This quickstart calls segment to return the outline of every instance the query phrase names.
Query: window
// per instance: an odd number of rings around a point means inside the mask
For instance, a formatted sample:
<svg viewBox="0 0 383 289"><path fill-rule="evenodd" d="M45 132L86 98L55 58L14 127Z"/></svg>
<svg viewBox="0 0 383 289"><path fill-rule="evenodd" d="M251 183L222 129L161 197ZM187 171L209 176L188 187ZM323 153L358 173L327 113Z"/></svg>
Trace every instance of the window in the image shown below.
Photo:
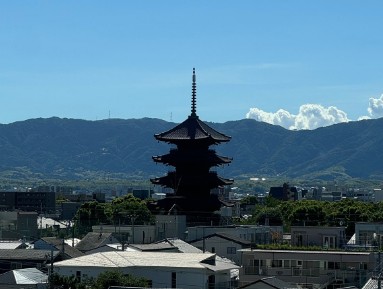
<svg viewBox="0 0 383 289"><path fill-rule="evenodd" d="M212 247L211 249L211 253L215 253L215 247Z"/></svg>
<svg viewBox="0 0 383 289"><path fill-rule="evenodd" d="M340 269L340 263L338 262L330 262L329 260L328 265L328 269Z"/></svg>
<svg viewBox="0 0 383 289"><path fill-rule="evenodd" d="M11 268L12 270L15 269L21 269L22 267L22 263L16 262L12 262L11 264Z"/></svg>
<svg viewBox="0 0 383 289"><path fill-rule="evenodd" d="M290 260L284 260L284 268L290 268Z"/></svg>
<svg viewBox="0 0 383 289"><path fill-rule="evenodd" d="M171 275L171 288L177 288L177 283L176 272L172 272Z"/></svg>
<svg viewBox="0 0 383 289"><path fill-rule="evenodd" d="M77 282L81 282L81 271L76 271L76 279L79 281Z"/></svg>
<svg viewBox="0 0 383 289"><path fill-rule="evenodd" d="M208 280L208 288L210 289L214 289L215 287L215 276L213 275L209 275Z"/></svg>
<svg viewBox="0 0 383 289"><path fill-rule="evenodd" d="M282 267L282 260L272 260L272 267Z"/></svg>
<svg viewBox="0 0 383 289"><path fill-rule="evenodd" d="M227 254L236 254L236 247L227 247Z"/></svg>
<svg viewBox="0 0 383 289"><path fill-rule="evenodd" d="M336 248L336 236L323 236L323 247L326 248Z"/></svg>

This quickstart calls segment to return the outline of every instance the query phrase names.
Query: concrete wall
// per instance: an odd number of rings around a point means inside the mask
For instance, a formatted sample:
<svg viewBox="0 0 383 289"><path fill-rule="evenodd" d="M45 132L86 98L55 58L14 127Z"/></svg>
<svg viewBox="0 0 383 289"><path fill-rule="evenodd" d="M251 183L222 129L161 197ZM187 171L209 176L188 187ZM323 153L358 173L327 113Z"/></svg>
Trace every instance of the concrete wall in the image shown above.
<svg viewBox="0 0 383 289"><path fill-rule="evenodd" d="M214 273L204 269L174 268L155 268L145 267L143 268L128 267L120 269L123 273L145 278L152 281L152 287L157 288L171 288L172 272L176 272L176 287L186 289L207 288L208 276ZM61 267L58 265L54 265L54 271L59 274L65 276L76 276L76 272L80 270L82 278L95 278L102 272L115 269L116 268L92 267ZM224 272L228 274L220 273L215 275L216 283L230 282L230 273Z"/></svg>
<svg viewBox="0 0 383 289"><path fill-rule="evenodd" d="M201 240L195 242L191 242L191 246L192 245L202 250L205 245L205 250L212 253L216 253L219 257L224 257L233 261L237 264L241 264L241 253L238 251L243 248L241 245L232 241L221 238L217 236L213 236L205 239L205 243Z"/></svg>

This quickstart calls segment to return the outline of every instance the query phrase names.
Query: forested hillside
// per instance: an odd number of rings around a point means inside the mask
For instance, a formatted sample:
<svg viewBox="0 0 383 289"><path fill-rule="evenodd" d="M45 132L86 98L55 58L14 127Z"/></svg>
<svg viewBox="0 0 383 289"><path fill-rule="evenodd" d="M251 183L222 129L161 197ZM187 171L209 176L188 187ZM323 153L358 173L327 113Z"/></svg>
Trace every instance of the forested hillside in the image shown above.
<svg viewBox="0 0 383 289"><path fill-rule="evenodd" d="M82 178L96 174L109 174L124 177L148 178L152 175L163 175L169 168L162 165L156 165L150 158L154 155L167 153L171 146L156 141L153 136L172 127L176 124L157 119L144 118L140 119L113 119L94 121L71 119L50 118L48 119L33 119L4 125L0 125L0 174L14 178L23 177L27 174L36 174L42 177L61 179ZM214 128L232 137L231 142L214 147L220 155L233 157L233 162L228 166L219 169L221 174L228 177L235 177L240 175L257 176L280 176L323 179L346 178L383 179L383 133L383 119L368 120L339 124L310 131L290 131L280 127L247 119L222 123L208 123Z"/></svg>

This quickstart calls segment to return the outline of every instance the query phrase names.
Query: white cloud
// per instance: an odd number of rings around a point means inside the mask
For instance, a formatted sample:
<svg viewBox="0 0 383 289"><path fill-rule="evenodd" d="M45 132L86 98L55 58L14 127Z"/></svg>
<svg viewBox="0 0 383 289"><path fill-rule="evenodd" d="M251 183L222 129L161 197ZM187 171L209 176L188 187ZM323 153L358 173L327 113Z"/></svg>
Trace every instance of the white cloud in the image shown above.
<svg viewBox="0 0 383 289"><path fill-rule="evenodd" d="M369 116L361 116L359 117L358 117L357 121L358 119L358 121L371 119L371 117Z"/></svg>
<svg viewBox="0 0 383 289"><path fill-rule="evenodd" d="M371 118L376 118L383 117L383 94L379 97L381 98L370 98L369 101L369 106L367 110L368 110L369 116Z"/></svg>
<svg viewBox="0 0 383 289"><path fill-rule="evenodd" d="M348 122L349 120L346 113L333 106L328 107L324 107L318 104L305 104L301 106L297 115L290 114L288 111L281 109L274 113L263 111L257 108L250 108L249 112L246 114L246 118L254 119L276 125L279 125L288 129L313 129L338 123L344 122ZM383 112L383 105L382 107L382 114Z"/></svg>

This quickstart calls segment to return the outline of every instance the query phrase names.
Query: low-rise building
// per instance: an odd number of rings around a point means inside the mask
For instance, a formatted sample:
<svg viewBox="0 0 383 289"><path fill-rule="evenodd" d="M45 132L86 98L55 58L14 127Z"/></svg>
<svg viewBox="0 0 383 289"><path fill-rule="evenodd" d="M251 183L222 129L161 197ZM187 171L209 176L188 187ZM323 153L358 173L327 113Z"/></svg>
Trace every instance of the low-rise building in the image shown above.
<svg viewBox="0 0 383 289"><path fill-rule="evenodd" d="M81 256L85 254L82 252L75 248L74 248L66 243L64 239L62 239L54 237L45 237L38 240L34 243L34 249L37 250L51 250L60 252L61 256L63 260Z"/></svg>
<svg viewBox="0 0 383 289"><path fill-rule="evenodd" d="M88 252L92 251L97 248L101 247L107 244L112 244L119 243L119 240L118 240L114 237L112 233L101 233L89 232L75 247L76 249L86 254L88 254Z"/></svg>
<svg viewBox="0 0 383 289"><path fill-rule="evenodd" d="M251 282L267 276L276 276L280 279L293 285L302 284L311 288L314 286L322 286L337 283L338 285L357 286L359 288L367 281L369 274L376 267L376 255L372 252L337 251L281 250L258 250L244 249L242 252L242 267L240 271L240 278L241 282Z"/></svg>
<svg viewBox="0 0 383 289"><path fill-rule="evenodd" d="M249 241L255 244L267 244L273 242L282 241L283 234L283 230L282 226L269 226L247 225L233 225L229 226L204 226L188 227L187 241L190 242L211 235L215 233L223 233L228 234L237 238Z"/></svg>
<svg viewBox="0 0 383 289"><path fill-rule="evenodd" d="M314 246L321 247L327 249L342 248L347 242L345 232L345 227L314 226L291 226L291 246L298 246L305 247Z"/></svg>
<svg viewBox="0 0 383 289"><path fill-rule="evenodd" d="M48 275L39 270L35 268L26 268L24 269L17 269L9 271L0 275L0 289L11 289L9 288L16 289L43 289L48 288Z"/></svg>
<svg viewBox="0 0 383 289"><path fill-rule="evenodd" d="M110 270L119 270L126 274L146 278L152 287L165 288L178 288L189 289L202 288L228 289L233 288L233 281L230 274L230 271L239 267L232 263L222 261L217 258L215 254L207 253L187 253L153 252L138 252L117 251L113 252L97 253L54 263L54 272L64 276L75 276L80 280L84 278L95 278L101 273Z"/></svg>
<svg viewBox="0 0 383 289"><path fill-rule="evenodd" d="M14 269L31 268L41 268L45 266L60 256L58 251L52 253L50 250L44 250L22 249L0 249L0 274L1 274Z"/></svg>
<svg viewBox="0 0 383 289"><path fill-rule="evenodd" d="M372 223L368 222L359 222L355 223L355 246L367 248L368 247L383 248L383 222L376 222Z"/></svg>
<svg viewBox="0 0 383 289"><path fill-rule="evenodd" d="M191 241L190 244L202 250L203 251L207 251L212 253L216 253L218 256L226 258L231 260L237 264L240 264L241 260L241 254L239 250L251 247L251 242L228 234L222 233L214 233L216 234L209 235L204 238L199 239L194 241Z"/></svg>
<svg viewBox="0 0 383 289"><path fill-rule="evenodd" d="M37 212L10 211L9 211L0 211L0 239L13 240L18 240L22 239L29 240L36 240L38 237L38 228L37 219L38 215Z"/></svg>

